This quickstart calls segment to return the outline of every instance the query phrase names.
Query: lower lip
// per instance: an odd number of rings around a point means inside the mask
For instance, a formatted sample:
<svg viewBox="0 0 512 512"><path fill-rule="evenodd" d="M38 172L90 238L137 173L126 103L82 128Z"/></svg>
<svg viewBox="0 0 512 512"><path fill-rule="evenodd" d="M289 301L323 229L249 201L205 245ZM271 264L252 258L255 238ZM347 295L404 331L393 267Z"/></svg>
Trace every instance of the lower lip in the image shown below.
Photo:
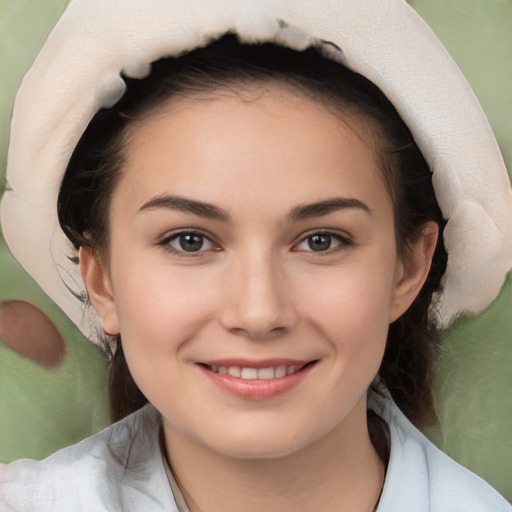
<svg viewBox="0 0 512 512"><path fill-rule="evenodd" d="M310 364L300 370L290 375L272 379L247 379L237 378L229 375L216 373L210 370L201 365L198 366L208 378L217 386L221 389L231 394L241 398L255 400L263 400L272 398L282 394L297 386L309 373L315 364Z"/></svg>

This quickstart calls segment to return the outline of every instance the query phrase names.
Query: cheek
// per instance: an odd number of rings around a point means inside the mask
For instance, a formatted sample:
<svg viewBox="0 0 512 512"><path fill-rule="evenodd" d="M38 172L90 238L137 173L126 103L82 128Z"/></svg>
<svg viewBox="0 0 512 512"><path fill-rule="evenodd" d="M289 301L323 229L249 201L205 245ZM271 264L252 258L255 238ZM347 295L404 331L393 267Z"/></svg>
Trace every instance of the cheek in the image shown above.
<svg viewBox="0 0 512 512"><path fill-rule="evenodd" d="M122 337L125 343L134 343L143 342L146 348L160 346L176 349L175 345L181 339L186 339L190 335L212 316L212 288L196 273L176 272L154 265L147 265L139 271L133 269L128 273L124 273L119 285L114 290Z"/></svg>
<svg viewBox="0 0 512 512"><path fill-rule="evenodd" d="M301 287L307 294L301 294L300 289L296 290L304 306L304 315L317 319L320 325L343 332L354 330L354 334L361 334L375 330L387 329L389 310L392 301L393 281L391 273L374 269L370 272L367 268L357 269L352 268L336 272L330 272L323 276L318 274L308 277Z"/></svg>
<svg viewBox="0 0 512 512"><path fill-rule="evenodd" d="M124 352L131 375L143 393L151 402L163 411L170 401L178 408L187 406L182 402L183 388L187 388L187 383L190 376L187 370L185 351L190 341L200 332L213 316L212 305L216 303L211 297L210 286L203 290L200 281L186 272L174 272L161 266L145 265L144 269L140 269L132 262L129 273L119 267L117 285L114 289Z"/></svg>
<svg viewBox="0 0 512 512"><path fill-rule="evenodd" d="M324 276L319 275L311 276L301 288L310 292L302 295L298 289L297 294L300 299L303 316L325 339L329 340L331 347L339 356L333 359L334 364L343 366L344 372L366 372L371 380L379 368L385 348L389 324L389 309L391 302L393 286L393 274L381 267L370 269L363 267L359 269L351 267L349 271L341 270L337 273L328 273Z"/></svg>

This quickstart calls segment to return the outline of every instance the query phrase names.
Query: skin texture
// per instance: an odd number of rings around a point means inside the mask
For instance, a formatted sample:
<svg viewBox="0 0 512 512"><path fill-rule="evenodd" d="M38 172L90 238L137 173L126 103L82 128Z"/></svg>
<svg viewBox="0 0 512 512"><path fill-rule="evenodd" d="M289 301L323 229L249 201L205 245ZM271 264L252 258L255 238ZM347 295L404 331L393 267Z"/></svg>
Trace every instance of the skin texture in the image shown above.
<svg viewBox="0 0 512 512"><path fill-rule="evenodd" d="M406 262L397 257L391 202L380 177L373 151L349 125L336 118L321 105L272 86L264 90L219 93L216 97L183 99L166 105L131 128L122 176L112 198L110 213L111 236L108 261L99 261L91 250L81 249L81 272L106 332L121 333L127 362L137 385L162 414L168 458L191 510L337 510L372 511L383 483L384 468L369 439L366 421L366 392L378 370L384 350L388 325L406 310L426 279L436 238L436 227L430 223ZM243 358L249 367L275 357L314 363L296 385L272 397L239 396L214 385L201 363L227 358ZM199 251L185 252L180 245L179 229L205 236ZM177 196L215 206L215 217L185 211ZM321 251L311 250L312 235L327 235L331 246ZM338 199L337 207L304 210L303 206Z"/></svg>

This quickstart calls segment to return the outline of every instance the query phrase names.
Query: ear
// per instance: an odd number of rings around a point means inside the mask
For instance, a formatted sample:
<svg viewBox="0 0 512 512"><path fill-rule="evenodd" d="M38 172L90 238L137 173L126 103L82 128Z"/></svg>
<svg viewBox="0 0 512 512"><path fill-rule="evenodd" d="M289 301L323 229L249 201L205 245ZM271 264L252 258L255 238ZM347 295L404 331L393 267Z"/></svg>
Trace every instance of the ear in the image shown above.
<svg viewBox="0 0 512 512"><path fill-rule="evenodd" d="M116 335L120 332L118 316L110 279L106 268L99 260L97 256L91 248L81 246L79 251L80 271L91 302L101 321L103 329L107 334Z"/></svg>
<svg viewBox="0 0 512 512"><path fill-rule="evenodd" d="M422 234L412 248L411 252L405 256L398 262L395 274L395 282L390 310L389 320L390 324L400 317L410 306L420 291L428 275L436 246L438 235L438 227L435 222L430 221L424 225Z"/></svg>

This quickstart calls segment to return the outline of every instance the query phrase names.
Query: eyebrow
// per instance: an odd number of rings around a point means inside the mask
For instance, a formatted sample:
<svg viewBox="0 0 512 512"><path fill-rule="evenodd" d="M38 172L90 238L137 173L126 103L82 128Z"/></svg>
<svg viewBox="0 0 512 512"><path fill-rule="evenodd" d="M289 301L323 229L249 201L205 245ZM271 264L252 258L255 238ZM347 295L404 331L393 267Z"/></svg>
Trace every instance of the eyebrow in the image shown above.
<svg viewBox="0 0 512 512"><path fill-rule="evenodd" d="M310 204L302 205L293 208L289 215L290 221L299 221L327 215L339 210L350 209L359 209L371 215L373 214L370 209L366 204L359 200L354 198L333 198Z"/></svg>
<svg viewBox="0 0 512 512"><path fill-rule="evenodd" d="M153 198L142 206L139 211L158 209L170 209L192 214L204 218L218 220L224 222L230 222L230 215L224 210L212 204L179 196L171 195L161 195ZM327 215L340 210L349 209L359 209L371 215L372 213L370 209L366 204L359 200L354 198L332 198L309 204L300 205L292 209L288 216L290 223Z"/></svg>
<svg viewBox="0 0 512 512"><path fill-rule="evenodd" d="M211 204L178 196L170 195L161 195L153 198L142 206L139 210L140 211L155 209L170 209L192 214L200 217L228 222L230 219L229 214L223 210Z"/></svg>

